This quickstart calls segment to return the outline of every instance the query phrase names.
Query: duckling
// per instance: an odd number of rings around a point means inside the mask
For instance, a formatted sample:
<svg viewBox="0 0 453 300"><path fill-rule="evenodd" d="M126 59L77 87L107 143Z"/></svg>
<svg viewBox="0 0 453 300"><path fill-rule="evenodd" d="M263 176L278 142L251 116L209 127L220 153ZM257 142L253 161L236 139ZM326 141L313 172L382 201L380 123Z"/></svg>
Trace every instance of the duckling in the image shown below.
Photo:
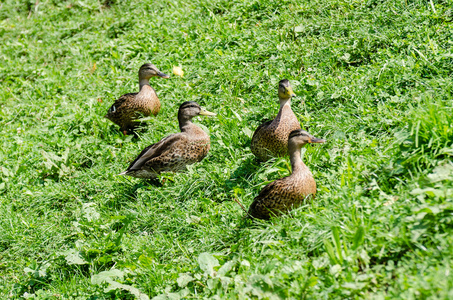
<svg viewBox="0 0 453 300"><path fill-rule="evenodd" d="M292 169L291 175L274 181L265 186L254 200L247 213L254 218L265 219L269 219L271 215L277 216L292 209L300 206L311 198L314 198L316 194L316 183L311 172L301 159L301 148L308 143L325 143L324 139L316 138L303 130L299 129L291 132L288 139L288 148Z"/></svg>
<svg viewBox="0 0 453 300"><path fill-rule="evenodd" d="M130 165L125 172L120 173L119 175L126 175L139 178L155 179L160 173L169 171L176 172L183 170L189 165L202 160L207 154L210 148L210 139L209 135L196 125L192 123L192 118L198 115L207 116L213 116L217 114L202 109L199 104L193 101L188 101L181 104L178 113L178 121L181 132L169 135L158 142L145 148Z"/></svg>
<svg viewBox="0 0 453 300"><path fill-rule="evenodd" d="M295 96L289 81L286 79L279 81L278 94L280 101L280 109L275 119L263 123L255 130L251 143L251 152L262 161L266 161L272 157L279 157L287 154L287 150L288 136L290 132L301 128L298 120L291 108L291 98Z"/></svg>
<svg viewBox="0 0 453 300"><path fill-rule="evenodd" d="M139 86L140 88L138 93L131 93L125 94L118 98L110 108L105 116L107 118L119 126L125 136L128 132L134 129L137 123L134 121L142 116L149 116L150 114L157 115L160 110L161 105L156 93L149 83L149 78L157 76L163 78L169 78L169 75L163 73L157 69L157 67L150 63L146 63L141 66L139 70Z"/></svg>

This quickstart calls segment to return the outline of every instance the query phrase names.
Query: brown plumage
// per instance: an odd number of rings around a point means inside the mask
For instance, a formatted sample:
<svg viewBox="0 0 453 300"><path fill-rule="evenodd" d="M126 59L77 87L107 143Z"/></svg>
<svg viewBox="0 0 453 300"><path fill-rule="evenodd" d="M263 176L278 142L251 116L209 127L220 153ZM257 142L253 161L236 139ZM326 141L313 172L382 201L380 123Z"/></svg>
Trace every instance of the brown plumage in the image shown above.
<svg viewBox="0 0 453 300"><path fill-rule="evenodd" d="M123 95L115 101L108 111L108 113L104 116L114 123L120 126L121 131L126 135L127 133L135 128L136 124L135 120L143 116L149 116L150 114L157 115L160 110L161 105L156 93L149 83L149 79L156 76L164 78L169 78L169 76L159 71L153 64L148 63L141 66L139 72L139 83L140 89L138 93L130 93Z"/></svg>
<svg viewBox="0 0 453 300"><path fill-rule="evenodd" d="M287 150L288 136L290 132L301 128L298 120L291 108L291 98L295 95L288 80L284 79L279 82L278 94L280 101L280 109L277 116L273 120L262 123L255 131L251 142L251 150L253 154L261 160L265 161L273 157L280 157L287 154Z"/></svg>
<svg viewBox="0 0 453 300"><path fill-rule="evenodd" d="M139 178L148 178L153 179L157 177L160 173L169 171L176 172L183 170L189 165L202 160L207 154L210 148L210 136L199 127L192 123L191 119L198 115L211 116L216 114L204 110L195 102L189 101L183 103L180 107L178 113L178 121L181 132L169 135L158 142L145 148L130 165L127 170L119 175L126 175Z"/></svg>
<svg viewBox="0 0 453 300"><path fill-rule="evenodd" d="M322 143L326 140L315 138L307 132L299 129L291 132L288 139L288 150L290 157L292 169L292 175L276 180L265 186L254 200L249 209L248 214L255 218L264 219L268 219L273 215L277 216L292 209L302 205L306 201L316 196L316 183L309 169L301 160L301 148L307 143Z"/></svg>

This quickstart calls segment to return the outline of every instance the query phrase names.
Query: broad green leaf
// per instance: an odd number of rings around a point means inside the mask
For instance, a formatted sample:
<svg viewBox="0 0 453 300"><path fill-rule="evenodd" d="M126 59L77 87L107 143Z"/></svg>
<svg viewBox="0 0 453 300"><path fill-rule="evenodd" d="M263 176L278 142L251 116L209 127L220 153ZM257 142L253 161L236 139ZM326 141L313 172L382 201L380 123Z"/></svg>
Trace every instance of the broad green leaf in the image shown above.
<svg viewBox="0 0 453 300"><path fill-rule="evenodd" d="M110 283L109 284L109 286L103 290L107 293L110 292L108 291L119 289L127 291L134 295L138 300L149 300L149 297L145 294L141 292L138 288L128 285L119 283L115 281L111 280L106 282Z"/></svg>
<svg viewBox="0 0 453 300"><path fill-rule="evenodd" d="M362 243L364 238L364 228L361 226L360 225L357 229L353 239L353 245L352 250L356 250Z"/></svg>
<svg viewBox="0 0 453 300"><path fill-rule="evenodd" d="M99 274L92 275L91 279L91 283L93 284L97 284L98 285L103 283L112 281L112 279L117 278L122 281L124 277L124 272L120 270L116 269L112 269L112 270L100 272Z"/></svg>
<svg viewBox="0 0 453 300"><path fill-rule="evenodd" d="M431 182L437 182L445 180L453 180L453 165L449 164L444 164L435 168L434 168L432 173L427 175L427 176Z"/></svg>
<svg viewBox="0 0 453 300"><path fill-rule="evenodd" d="M325 247L328 255L329 255L331 261L335 263L338 261L337 257L336 257L334 249L331 243L326 239L325 238L324 243Z"/></svg>
<svg viewBox="0 0 453 300"><path fill-rule="evenodd" d="M182 288L186 287L188 283L196 279L194 278L188 274L184 273L183 273L178 277L177 282L178 286Z"/></svg>
<svg viewBox="0 0 453 300"><path fill-rule="evenodd" d="M205 252L200 254L198 258L198 262L200 267L205 273L206 274L210 276L214 276L214 267L219 266L219 263L217 259L210 254Z"/></svg>
<svg viewBox="0 0 453 300"><path fill-rule="evenodd" d="M218 270L217 275L218 276L225 276L232 268L235 264L235 261L228 261Z"/></svg>
<svg viewBox="0 0 453 300"><path fill-rule="evenodd" d="M343 263L343 259L341 243L340 239L339 228L336 226L335 225L332 229L333 236L335 245L337 252L340 264L341 263Z"/></svg>
<svg viewBox="0 0 453 300"><path fill-rule="evenodd" d="M71 249L67 251L62 254L65 255L65 259L69 265L74 265L72 264L79 265L83 265L89 263L83 259L80 253L80 252L75 249Z"/></svg>

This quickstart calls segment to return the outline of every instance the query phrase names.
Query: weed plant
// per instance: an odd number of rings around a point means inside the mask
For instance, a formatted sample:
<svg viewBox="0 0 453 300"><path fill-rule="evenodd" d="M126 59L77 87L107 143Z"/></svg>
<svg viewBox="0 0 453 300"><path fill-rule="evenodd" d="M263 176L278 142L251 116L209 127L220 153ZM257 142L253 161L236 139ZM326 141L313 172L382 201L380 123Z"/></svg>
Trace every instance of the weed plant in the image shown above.
<svg viewBox="0 0 453 300"><path fill-rule="evenodd" d="M0 3L0 122L0 293L3 299L178 299L182 298L243 299L453 299L453 219L453 120L452 105L453 65L453 2L449 0L329 0L325 1L267 0L56 1L4 0ZM250 136L263 119L272 117L278 112L277 81L289 78L298 97L291 104L304 129L328 142L322 145L308 146L302 157L318 181L318 198L285 216L266 222L246 222L236 199L247 207L265 184L290 173L289 160L283 157L259 164L250 152ZM211 135L211 151L203 161L190 167L186 173L163 173L161 187L136 178L117 177L143 148L178 130L176 119L178 105L192 99L219 116L195 120ZM151 62L168 74L174 66L181 66L185 76L151 81L162 103L162 111L135 137L122 135L118 128L102 116L118 96L138 90L137 71L144 62Z"/></svg>

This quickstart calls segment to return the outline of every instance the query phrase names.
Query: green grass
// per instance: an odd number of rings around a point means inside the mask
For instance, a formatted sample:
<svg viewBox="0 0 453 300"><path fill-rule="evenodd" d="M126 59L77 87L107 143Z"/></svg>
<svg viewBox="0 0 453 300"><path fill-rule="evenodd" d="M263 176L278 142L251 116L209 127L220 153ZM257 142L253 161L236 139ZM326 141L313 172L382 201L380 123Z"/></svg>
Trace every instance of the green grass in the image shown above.
<svg viewBox="0 0 453 300"><path fill-rule="evenodd" d="M4 0L0 5L0 160L0 294L5 298L63 299L176 299L180 298L337 299L453 299L452 261L453 257L453 103L453 4L452 0L342 1L213 0L203 1L168 0L154 1L58 1ZM305 130L329 142L306 149L303 158L318 182L317 199L281 218L250 224L242 220L243 213L235 198L247 207L265 184L290 173L288 158L281 158L258 164L249 150L251 135L262 119L277 114L277 82L285 77L290 80L298 97L293 100L293 108ZM219 116L195 120L211 134L211 151L203 161L190 167L187 173L161 175L167 179L161 188L138 179L115 176L146 146L178 130L176 116L179 103L194 100ZM151 62L167 74L175 66L182 66L185 76L151 81L162 102L162 111L137 138L126 137L103 116L113 101L122 94L138 90L137 70L144 62Z"/></svg>

